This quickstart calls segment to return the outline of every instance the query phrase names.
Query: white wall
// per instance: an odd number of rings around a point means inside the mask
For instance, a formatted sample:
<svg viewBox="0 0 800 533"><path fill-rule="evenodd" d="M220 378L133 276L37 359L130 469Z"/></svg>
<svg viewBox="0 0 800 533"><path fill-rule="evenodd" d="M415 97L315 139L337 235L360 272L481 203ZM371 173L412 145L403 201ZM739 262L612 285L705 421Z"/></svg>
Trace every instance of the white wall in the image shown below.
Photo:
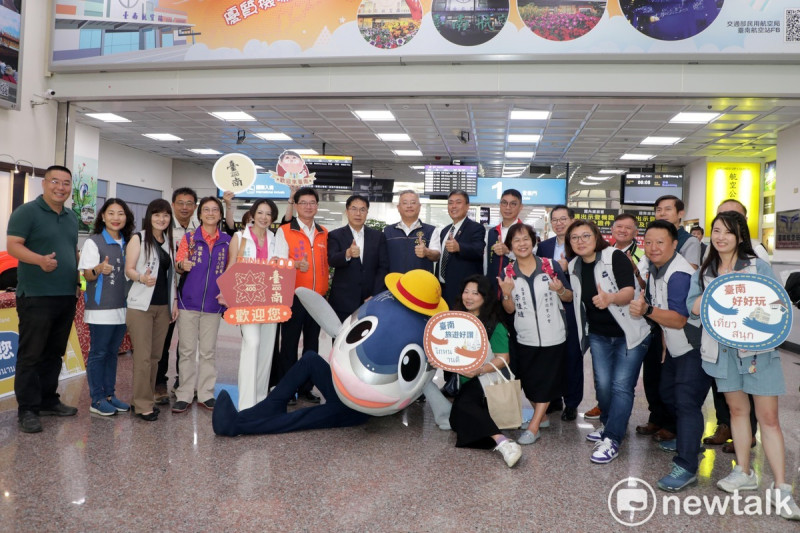
<svg viewBox="0 0 800 533"><path fill-rule="evenodd" d="M172 191L173 160L168 158L100 139L99 144L99 179L108 180L109 184L108 193L109 197L116 196L116 183L123 183L162 191L162 197L170 200Z"/></svg>
<svg viewBox="0 0 800 533"><path fill-rule="evenodd" d="M705 214L706 190L706 158L702 158L684 167L684 180L685 186L684 197L684 201L686 208L684 219L699 219L701 226L705 228L705 224L704 220Z"/></svg>
<svg viewBox="0 0 800 533"><path fill-rule="evenodd" d="M171 180L172 190L182 187L188 187L193 189L197 192L198 198L217 195L217 189L213 182L210 169L202 167L190 162L178 160L173 160L172 176Z"/></svg>

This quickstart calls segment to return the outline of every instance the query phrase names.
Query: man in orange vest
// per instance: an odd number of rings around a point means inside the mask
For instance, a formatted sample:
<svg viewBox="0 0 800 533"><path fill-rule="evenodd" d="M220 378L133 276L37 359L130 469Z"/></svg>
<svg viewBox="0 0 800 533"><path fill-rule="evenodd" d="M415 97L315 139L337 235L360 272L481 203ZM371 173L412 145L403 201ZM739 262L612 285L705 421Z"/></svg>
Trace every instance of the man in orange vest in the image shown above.
<svg viewBox="0 0 800 533"><path fill-rule="evenodd" d="M329 286L329 271L327 255L327 229L313 221L318 209L319 195L312 187L302 187L293 194L293 201L297 211L297 217L282 225L276 233L275 256L294 260L297 271L295 287L305 287L325 296ZM273 363L272 382L277 383L298 359L298 349L301 333L303 337L303 352L310 350L318 353L319 343L320 327L308 313L300 301L295 297L291 305L292 317L281 326L281 338L279 352ZM298 391L299 397L313 403L320 403L320 398L311 392L311 383L305 383Z"/></svg>

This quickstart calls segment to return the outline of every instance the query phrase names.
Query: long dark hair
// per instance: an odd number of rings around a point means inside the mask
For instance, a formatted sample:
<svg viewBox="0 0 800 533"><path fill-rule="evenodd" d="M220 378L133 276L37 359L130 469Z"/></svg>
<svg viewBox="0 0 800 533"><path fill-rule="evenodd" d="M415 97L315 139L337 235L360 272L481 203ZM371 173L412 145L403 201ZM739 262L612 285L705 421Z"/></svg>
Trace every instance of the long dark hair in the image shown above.
<svg viewBox="0 0 800 533"><path fill-rule="evenodd" d="M700 283L702 288L705 288L704 283L704 277L709 269L711 277L717 277L720 260L720 255L713 243L713 226L718 220L721 221L727 230L734 234L738 242L737 249L737 259L743 260L747 261L756 256L751 243L749 230L746 218L740 213L733 211L725 211L720 213L712 220L710 233L712 236L711 244L708 248L709 252L707 257L700 267Z"/></svg>
<svg viewBox="0 0 800 533"><path fill-rule="evenodd" d="M145 235L144 241L142 244L145 250L145 259L149 260L150 256L150 252L160 246L153 233L152 220L152 215L160 213L166 213L170 215L170 222L166 231L166 238L168 241L170 250L174 250L173 237L173 215L171 205L167 200L161 199L156 199L148 204L143 223L143 228Z"/></svg>
<svg viewBox="0 0 800 533"><path fill-rule="evenodd" d="M478 274L474 274L462 280L458 297L453 307L454 310L463 311L467 311L462 300L462 295L468 283L475 283L479 294L483 297L484 301L479 312L478 318L482 323L490 336L500 321L500 317L497 299L494 291L492 290L490 280L485 276Z"/></svg>
<svg viewBox="0 0 800 533"><path fill-rule="evenodd" d="M125 224L120 231L125 243L129 242L135 227L134 215L126 203L122 200L118 198L108 198L99 211L94 223L93 234L101 234L105 228L106 225L102 217L112 205L118 205L123 209L126 219Z"/></svg>

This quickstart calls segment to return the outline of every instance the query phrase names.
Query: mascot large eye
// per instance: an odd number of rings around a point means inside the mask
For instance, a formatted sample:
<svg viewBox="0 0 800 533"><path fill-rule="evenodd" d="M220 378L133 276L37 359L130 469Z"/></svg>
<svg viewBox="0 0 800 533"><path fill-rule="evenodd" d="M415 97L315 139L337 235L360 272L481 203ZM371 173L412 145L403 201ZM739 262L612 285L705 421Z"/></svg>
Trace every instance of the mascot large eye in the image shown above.
<svg viewBox="0 0 800 533"><path fill-rule="evenodd" d="M373 316L367 317L352 325L346 335L345 340L348 345L355 345L359 344L365 340L376 330L377 322L377 318Z"/></svg>
<svg viewBox="0 0 800 533"><path fill-rule="evenodd" d="M402 388L410 387L417 383L419 379L427 371L427 361L422 348L416 344L409 344L404 347L398 360L398 382Z"/></svg>

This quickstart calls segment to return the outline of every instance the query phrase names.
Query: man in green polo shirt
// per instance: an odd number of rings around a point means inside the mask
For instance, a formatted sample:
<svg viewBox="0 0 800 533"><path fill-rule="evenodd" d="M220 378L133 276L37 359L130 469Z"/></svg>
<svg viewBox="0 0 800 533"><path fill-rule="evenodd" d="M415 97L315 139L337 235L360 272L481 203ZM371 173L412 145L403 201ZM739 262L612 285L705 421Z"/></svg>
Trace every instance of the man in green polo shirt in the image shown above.
<svg viewBox="0 0 800 533"><path fill-rule="evenodd" d="M61 166L51 166L46 171L42 185L44 194L14 210L9 220L7 234L8 253L19 260L16 302L19 321L19 338L15 379L15 392L18 403L19 430L28 433L43 431L39 416L71 416L77 414L77 409L61 403L57 390L62 361L76 310L78 221L72 211L63 207L72 192L71 170Z"/></svg>

